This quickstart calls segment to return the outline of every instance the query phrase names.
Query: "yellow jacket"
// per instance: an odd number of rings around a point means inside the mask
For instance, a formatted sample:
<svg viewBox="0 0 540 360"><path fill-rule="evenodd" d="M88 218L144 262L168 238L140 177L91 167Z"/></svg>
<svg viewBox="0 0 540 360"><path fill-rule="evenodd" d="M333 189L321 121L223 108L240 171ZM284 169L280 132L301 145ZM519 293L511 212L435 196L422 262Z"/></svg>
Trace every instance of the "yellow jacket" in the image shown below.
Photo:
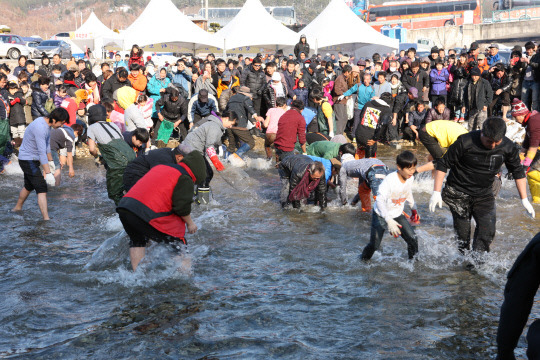
<svg viewBox="0 0 540 360"><path fill-rule="evenodd" d="M217 93L217 98L219 99L223 90L232 89L233 87L240 86L240 82L238 77L234 76L233 77L233 83L228 86L224 84L222 84L222 80L220 78L218 82Z"/></svg>
<svg viewBox="0 0 540 360"><path fill-rule="evenodd" d="M460 135L467 133L467 130L460 124L453 121L445 120L437 120L426 124L426 132L431 136L437 139L441 147L446 148L453 144Z"/></svg>

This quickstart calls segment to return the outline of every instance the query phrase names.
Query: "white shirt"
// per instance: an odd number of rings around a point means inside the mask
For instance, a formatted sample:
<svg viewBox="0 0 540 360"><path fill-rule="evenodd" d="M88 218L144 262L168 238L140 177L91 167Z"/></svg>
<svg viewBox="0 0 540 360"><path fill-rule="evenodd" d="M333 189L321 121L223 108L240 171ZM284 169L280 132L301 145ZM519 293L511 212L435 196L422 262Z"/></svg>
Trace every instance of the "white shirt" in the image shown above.
<svg viewBox="0 0 540 360"><path fill-rule="evenodd" d="M404 209L404 204L406 200L413 210L415 207L414 199L412 193L412 187L414 180L413 176L404 183L400 181L397 171L390 174L384 179L379 187L376 202L374 208L376 213L380 216L384 218L388 217L395 218L399 217L402 213Z"/></svg>

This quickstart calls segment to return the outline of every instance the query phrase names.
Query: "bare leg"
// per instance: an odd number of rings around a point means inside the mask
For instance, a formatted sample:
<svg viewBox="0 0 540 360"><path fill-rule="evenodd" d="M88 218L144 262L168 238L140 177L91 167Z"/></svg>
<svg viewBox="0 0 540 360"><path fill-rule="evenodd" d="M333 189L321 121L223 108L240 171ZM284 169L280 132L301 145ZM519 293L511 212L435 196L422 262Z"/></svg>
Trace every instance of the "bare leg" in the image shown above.
<svg viewBox="0 0 540 360"><path fill-rule="evenodd" d="M21 211L24 203L30 194L31 192L27 190L27 189L23 187L19 195L19 197L18 201L16 205L12 210L13 211Z"/></svg>
<svg viewBox="0 0 540 360"><path fill-rule="evenodd" d="M145 255L145 247L133 247L131 248L130 249L130 257L133 270L134 271L136 270L138 265Z"/></svg>
<svg viewBox="0 0 540 360"><path fill-rule="evenodd" d="M54 173L54 176L56 181L55 186L59 186L61 182L61 169L56 169Z"/></svg>
<svg viewBox="0 0 540 360"><path fill-rule="evenodd" d="M47 193L40 193L36 196L38 196L38 205L42 214L44 220L50 220L49 215L48 217L47 200Z"/></svg>

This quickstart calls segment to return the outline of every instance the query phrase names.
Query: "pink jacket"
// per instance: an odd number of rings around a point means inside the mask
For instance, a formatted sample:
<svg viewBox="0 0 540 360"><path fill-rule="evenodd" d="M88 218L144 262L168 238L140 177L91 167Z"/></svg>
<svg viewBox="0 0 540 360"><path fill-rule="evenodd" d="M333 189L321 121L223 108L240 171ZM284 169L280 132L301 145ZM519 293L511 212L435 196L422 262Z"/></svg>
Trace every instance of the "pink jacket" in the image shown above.
<svg viewBox="0 0 540 360"><path fill-rule="evenodd" d="M330 81L329 84L324 87L324 96L328 99L328 103L333 106L334 105L333 101L332 96L331 94L334 86L334 81Z"/></svg>

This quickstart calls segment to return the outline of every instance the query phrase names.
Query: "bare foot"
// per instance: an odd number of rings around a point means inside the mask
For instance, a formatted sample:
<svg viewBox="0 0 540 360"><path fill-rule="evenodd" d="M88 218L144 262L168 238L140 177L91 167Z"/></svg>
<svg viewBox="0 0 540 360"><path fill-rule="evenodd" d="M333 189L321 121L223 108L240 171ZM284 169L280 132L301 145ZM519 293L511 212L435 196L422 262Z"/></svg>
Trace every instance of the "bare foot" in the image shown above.
<svg viewBox="0 0 540 360"><path fill-rule="evenodd" d="M11 210L13 212L18 212L22 211L22 208L18 208L16 207Z"/></svg>

